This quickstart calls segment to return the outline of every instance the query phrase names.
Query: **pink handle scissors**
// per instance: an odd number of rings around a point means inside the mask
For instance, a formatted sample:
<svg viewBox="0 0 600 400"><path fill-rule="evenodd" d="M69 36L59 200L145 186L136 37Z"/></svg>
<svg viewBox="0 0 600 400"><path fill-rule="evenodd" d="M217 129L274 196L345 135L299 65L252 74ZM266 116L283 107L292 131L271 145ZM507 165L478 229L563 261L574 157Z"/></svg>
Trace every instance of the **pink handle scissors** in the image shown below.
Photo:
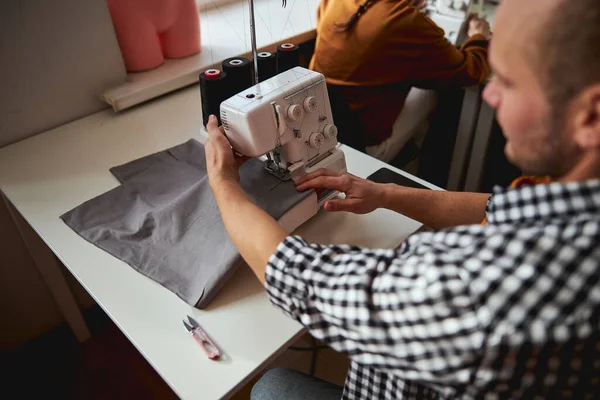
<svg viewBox="0 0 600 400"><path fill-rule="evenodd" d="M209 359L214 360L219 358L221 354L219 350L200 326L197 321L190 316L187 316L188 320L189 321L183 320L183 323L186 329L194 338L202 348L207 355Z"/></svg>

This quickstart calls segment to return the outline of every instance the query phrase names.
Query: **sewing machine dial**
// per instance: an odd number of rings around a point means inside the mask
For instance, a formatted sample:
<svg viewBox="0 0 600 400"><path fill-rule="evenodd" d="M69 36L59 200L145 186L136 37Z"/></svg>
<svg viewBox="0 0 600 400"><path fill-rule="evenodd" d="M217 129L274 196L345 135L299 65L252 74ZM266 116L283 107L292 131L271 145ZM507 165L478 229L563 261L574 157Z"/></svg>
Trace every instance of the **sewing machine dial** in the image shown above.
<svg viewBox="0 0 600 400"><path fill-rule="evenodd" d="M304 109L307 113L316 112L318 108L318 104L317 100L314 96L310 96L306 98L305 98L303 103L304 107Z"/></svg>
<svg viewBox="0 0 600 400"><path fill-rule="evenodd" d="M338 133L338 129L335 125L331 124L326 124L323 128L322 132L325 139L336 138Z"/></svg>
<svg viewBox="0 0 600 400"><path fill-rule="evenodd" d="M304 110L301 105L295 104L293 104L288 107L287 111L287 115L290 120L295 121L299 121L303 119L304 115Z"/></svg>
<svg viewBox="0 0 600 400"><path fill-rule="evenodd" d="M323 145L325 139L323 134L318 132L314 132L310 135L309 140L309 145L314 148L318 149L319 148Z"/></svg>

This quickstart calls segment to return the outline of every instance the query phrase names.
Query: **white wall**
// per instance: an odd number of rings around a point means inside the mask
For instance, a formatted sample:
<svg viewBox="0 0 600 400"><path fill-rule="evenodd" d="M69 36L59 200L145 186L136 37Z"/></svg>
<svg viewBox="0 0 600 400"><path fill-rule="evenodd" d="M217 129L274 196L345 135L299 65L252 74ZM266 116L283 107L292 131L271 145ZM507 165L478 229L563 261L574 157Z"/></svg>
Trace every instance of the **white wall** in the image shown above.
<svg viewBox="0 0 600 400"><path fill-rule="evenodd" d="M0 0L0 147L107 107L99 98L105 88L126 81L126 74L105 0Z"/></svg>
<svg viewBox="0 0 600 400"><path fill-rule="evenodd" d="M126 74L105 0L0 0L0 147L100 110L107 106L100 100L100 95L107 87L126 81ZM0 200L0 319L3 323L0 332L0 351L16 347L62 322L62 316L41 279L5 207L4 202ZM94 303L69 273L64 272L81 306L87 306Z"/></svg>

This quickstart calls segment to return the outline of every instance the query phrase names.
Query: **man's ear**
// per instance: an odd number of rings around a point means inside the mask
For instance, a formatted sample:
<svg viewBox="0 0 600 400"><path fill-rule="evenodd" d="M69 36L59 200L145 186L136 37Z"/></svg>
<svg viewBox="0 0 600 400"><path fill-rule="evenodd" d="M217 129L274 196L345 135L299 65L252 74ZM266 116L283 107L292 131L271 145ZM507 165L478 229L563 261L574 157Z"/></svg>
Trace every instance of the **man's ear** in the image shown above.
<svg viewBox="0 0 600 400"><path fill-rule="evenodd" d="M574 124L575 140L579 146L583 149L600 148L600 82L586 89L578 98L575 102L574 117Z"/></svg>

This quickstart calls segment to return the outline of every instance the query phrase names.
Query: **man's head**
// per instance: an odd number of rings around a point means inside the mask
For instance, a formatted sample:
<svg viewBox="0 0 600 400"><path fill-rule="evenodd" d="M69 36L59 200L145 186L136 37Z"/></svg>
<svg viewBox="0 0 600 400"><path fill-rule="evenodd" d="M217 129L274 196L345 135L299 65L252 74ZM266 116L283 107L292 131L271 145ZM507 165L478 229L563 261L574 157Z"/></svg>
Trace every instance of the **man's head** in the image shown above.
<svg viewBox="0 0 600 400"><path fill-rule="evenodd" d="M506 153L509 160L527 173L570 179L600 177L600 0L504 0L496 14L494 35L491 46L490 61L495 72L495 76L484 92L484 98L497 112L497 117L507 139Z"/></svg>

